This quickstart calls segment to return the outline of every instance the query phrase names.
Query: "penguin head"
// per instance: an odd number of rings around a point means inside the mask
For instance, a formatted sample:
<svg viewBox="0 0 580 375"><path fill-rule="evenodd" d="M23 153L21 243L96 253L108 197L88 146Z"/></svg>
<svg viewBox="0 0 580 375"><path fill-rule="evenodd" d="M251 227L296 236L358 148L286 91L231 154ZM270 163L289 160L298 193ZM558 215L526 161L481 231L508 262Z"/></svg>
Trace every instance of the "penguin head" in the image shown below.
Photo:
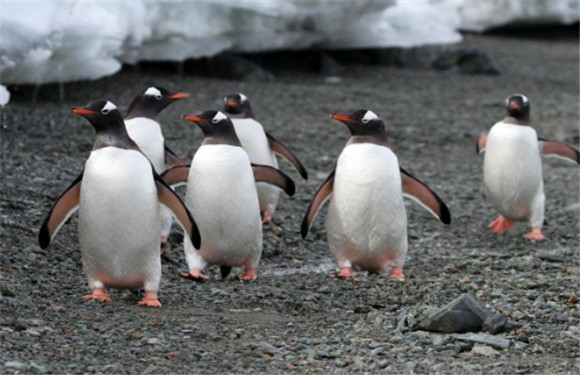
<svg viewBox="0 0 580 375"><path fill-rule="evenodd" d="M228 95L224 99L224 107L223 111L227 114L232 116L244 118L253 118L254 116L250 103L248 99L244 94L240 93L233 93Z"/></svg>
<svg viewBox="0 0 580 375"><path fill-rule="evenodd" d="M530 106L528 98L522 94L514 94L506 99L506 105L508 114L513 117L517 119L529 119L530 110Z"/></svg>
<svg viewBox="0 0 580 375"><path fill-rule="evenodd" d="M206 137L233 137L237 138L233 125L230 118L222 112L213 110L209 110L197 115L184 115L183 118L188 121L196 123L201 129Z"/></svg>
<svg viewBox="0 0 580 375"><path fill-rule="evenodd" d="M385 128L382 119L372 111L364 109L360 109L349 114L334 113L330 117L345 124L349 129L352 136L364 136L385 135Z"/></svg>
<svg viewBox="0 0 580 375"><path fill-rule="evenodd" d="M159 113L169 105L175 101L189 97L189 93L181 92L172 93L163 87L155 86L151 86L135 97L128 110L126 117L128 119L138 117L145 117L155 119L158 117Z"/></svg>
<svg viewBox="0 0 580 375"><path fill-rule="evenodd" d="M98 101L93 101L83 107L79 107L72 109L72 113L85 117L93 126L97 132L107 130L109 129L124 128L124 124L123 119L118 109L112 102L105 100L96 100Z"/></svg>

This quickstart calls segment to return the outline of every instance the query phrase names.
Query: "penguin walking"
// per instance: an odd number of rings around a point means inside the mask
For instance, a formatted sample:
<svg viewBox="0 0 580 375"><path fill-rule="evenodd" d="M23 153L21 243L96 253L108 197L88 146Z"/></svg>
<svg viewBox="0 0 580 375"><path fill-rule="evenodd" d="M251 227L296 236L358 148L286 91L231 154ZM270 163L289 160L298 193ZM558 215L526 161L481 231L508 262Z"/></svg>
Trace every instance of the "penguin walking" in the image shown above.
<svg viewBox="0 0 580 375"><path fill-rule="evenodd" d="M265 165L278 168L277 154L283 157L292 164L299 174L306 180L309 178L306 170L302 164L290 149L277 140L266 131L260 122L256 121L251 105L247 97L241 93L232 93L224 98L224 112L230 117L242 146L249 156L251 162L256 164ZM263 224L270 222L275 211L279 200L280 190L272 185L262 182L257 182L257 187L260 210Z"/></svg>
<svg viewBox="0 0 580 375"><path fill-rule="evenodd" d="M127 133L121 114L113 103L104 100L91 102L85 107L73 109L73 113L85 117L97 131L95 143L83 170L67 190L58 198L42 224L39 234L39 244L43 249L49 246L51 240L67 219L78 209L79 213L78 229L83 266L92 293L84 296L84 300L95 299L110 302L110 298L105 290L106 286L121 288L145 288L145 296L138 304L144 306L159 307L158 292L161 275L161 264L159 250L160 204L169 208L195 246L199 247L200 237L196 223L183 202L155 171L150 162Z"/></svg>
<svg viewBox="0 0 580 375"><path fill-rule="evenodd" d="M134 98L125 116L125 124L127 132L154 166L156 172L160 174L170 167L180 165L186 164L186 162L178 156L166 145L159 120L160 112L175 101L187 98L190 94L183 92L172 93L164 88L156 86L151 86ZM165 244L170 232L172 221L172 213L167 209L162 207L161 214L162 225L161 230L161 242Z"/></svg>
<svg viewBox="0 0 580 375"><path fill-rule="evenodd" d="M511 230L514 221L529 221L533 230L523 237L532 240L541 241L545 239L541 231L544 220L545 200L543 181L541 156L556 157L572 162L578 165L580 161L579 151L566 143L539 138L530 121L530 104L528 98L521 94L514 94L506 99L507 117L497 123L490 129L489 134L482 134L476 145L476 150L479 154L485 151L484 160L484 181L486 196L492 205L501 215L487 226L493 232L498 234Z"/></svg>
<svg viewBox="0 0 580 375"><path fill-rule="evenodd" d="M292 197L295 187L293 181L283 173L269 166L251 164L247 154L242 147L229 117L218 111L207 111L199 115L185 115L185 119L198 125L204 133L204 140L194 156L190 166L180 166L170 169L162 175L169 185L176 185L187 181L186 204L196 216L203 242L198 252L188 238L184 239L184 248L189 272L180 274L185 278L200 280L206 278L201 271L208 265L219 265L222 277L226 277L233 267L244 266L245 272L237 278L241 280L256 280L256 270L262 253L262 225L255 182L264 181L275 185Z"/></svg>
<svg viewBox="0 0 580 375"><path fill-rule="evenodd" d="M408 196L420 204L446 225L452 221L447 206L431 189L400 167L396 155L391 151L383 122L380 117L370 110L362 109L347 115L338 113L331 115L332 118L346 124L352 136L339 156L335 168L317 191L308 207L301 226L302 238L306 237L316 215L326 200L330 198L326 224L329 246L340 270L336 277L349 278L356 276L352 269L357 268L373 272L385 272L390 270L390 277L404 279L403 267L407 251L407 220L403 197Z"/></svg>

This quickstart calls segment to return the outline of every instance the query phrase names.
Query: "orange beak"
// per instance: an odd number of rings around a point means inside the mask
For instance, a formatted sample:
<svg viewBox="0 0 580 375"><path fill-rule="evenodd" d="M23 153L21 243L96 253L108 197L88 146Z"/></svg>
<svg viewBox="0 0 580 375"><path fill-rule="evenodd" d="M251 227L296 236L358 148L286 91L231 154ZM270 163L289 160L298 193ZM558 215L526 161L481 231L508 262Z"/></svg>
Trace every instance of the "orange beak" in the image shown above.
<svg viewBox="0 0 580 375"><path fill-rule="evenodd" d="M85 109L86 108L76 108L72 110L72 113L83 116L86 115L94 115L98 114L98 112Z"/></svg>
<svg viewBox="0 0 580 375"><path fill-rule="evenodd" d="M336 114L332 114L331 117L332 118L339 121L344 122L357 122L356 120L349 116L344 114L334 113Z"/></svg>
<svg viewBox="0 0 580 375"><path fill-rule="evenodd" d="M172 99L184 99L190 96L190 94L188 93L183 92L180 92L173 94L167 97L169 98Z"/></svg>
<svg viewBox="0 0 580 375"><path fill-rule="evenodd" d="M226 103L228 106L232 106L233 107L238 105L238 103L232 100L231 100Z"/></svg>
<svg viewBox="0 0 580 375"><path fill-rule="evenodd" d="M510 108L514 109L518 109L520 108L520 104L518 103L512 103L510 106Z"/></svg>
<svg viewBox="0 0 580 375"><path fill-rule="evenodd" d="M208 121L200 117L192 115L184 115L183 118L188 121L197 123L201 122L202 123L208 123Z"/></svg>

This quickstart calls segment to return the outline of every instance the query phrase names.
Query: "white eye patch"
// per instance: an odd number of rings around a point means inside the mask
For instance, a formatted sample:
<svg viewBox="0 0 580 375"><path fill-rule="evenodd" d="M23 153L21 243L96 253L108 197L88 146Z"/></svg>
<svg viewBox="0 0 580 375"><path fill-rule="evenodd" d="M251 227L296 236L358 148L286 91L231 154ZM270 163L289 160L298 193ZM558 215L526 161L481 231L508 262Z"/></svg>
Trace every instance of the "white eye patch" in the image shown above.
<svg viewBox="0 0 580 375"><path fill-rule="evenodd" d="M117 108L114 104L109 101L108 100L103 108L102 108L101 112L106 113L107 113L113 110L117 109Z"/></svg>
<svg viewBox="0 0 580 375"><path fill-rule="evenodd" d="M240 93L239 94L240 98L240 102L243 103L247 100L247 98L244 94Z"/></svg>
<svg viewBox="0 0 580 375"><path fill-rule="evenodd" d="M521 94L518 94L522 99L523 104L527 104L528 103L528 99L525 95Z"/></svg>
<svg viewBox="0 0 580 375"><path fill-rule="evenodd" d="M369 121L378 119L379 118L375 113L371 111L367 111L363 117L361 121L365 123Z"/></svg>
<svg viewBox="0 0 580 375"><path fill-rule="evenodd" d="M151 87L147 89L144 94L148 96L162 96L161 92L156 88L155 87Z"/></svg>
<svg viewBox="0 0 580 375"><path fill-rule="evenodd" d="M212 123L217 123L222 120L227 119L227 116L221 112L218 111L212 120Z"/></svg>

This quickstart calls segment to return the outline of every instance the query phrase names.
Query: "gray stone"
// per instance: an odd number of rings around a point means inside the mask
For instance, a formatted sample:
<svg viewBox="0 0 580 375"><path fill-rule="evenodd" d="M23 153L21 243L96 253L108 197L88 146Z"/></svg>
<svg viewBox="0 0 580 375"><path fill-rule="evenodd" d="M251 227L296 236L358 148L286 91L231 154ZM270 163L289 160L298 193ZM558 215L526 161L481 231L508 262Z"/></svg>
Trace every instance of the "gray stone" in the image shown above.
<svg viewBox="0 0 580 375"><path fill-rule="evenodd" d="M418 324L414 329L418 329L446 333L462 333L467 332L480 331L483 323L489 314L481 308L476 298L469 294L464 294L429 316Z"/></svg>
<svg viewBox="0 0 580 375"><path fill-rule="evenodd" d="M551 251L543 249L536 252L534 255L542 260L560 263L565 261L565 256L563 255L561 251Z"/></svg>
<svg viewBox="0 0 580 375"><path fill-rule="evenodd" d="M468 333L464 334L454 334L453 337L458 340L472 342L491 346L504 349L510 347L510 342L509 340L491 335L479 333Z"/></svg>
<svg viewBox="0 0 580 375"><path fill-rule="evenodd" d="M5 362L4 367L9 368L20 370L25 370L27 367L27 365L21 362L15 361L7 361L9 362Z"/></svg>
<svg viewBox="0 0 580 375"><path fill-rule="evenodd" d="M482 325L483 331L493 334L504 332L506 330L507 318L504 314L497 314L486 317Z"/></svg>
<svg viewBox="0 0 580 375"><path fill-rule="evenodd" d="M472 348L471 352L478 355L487 356L496 356L500 355L500 353L491 347L486 345L476 344Z"/></svg>

